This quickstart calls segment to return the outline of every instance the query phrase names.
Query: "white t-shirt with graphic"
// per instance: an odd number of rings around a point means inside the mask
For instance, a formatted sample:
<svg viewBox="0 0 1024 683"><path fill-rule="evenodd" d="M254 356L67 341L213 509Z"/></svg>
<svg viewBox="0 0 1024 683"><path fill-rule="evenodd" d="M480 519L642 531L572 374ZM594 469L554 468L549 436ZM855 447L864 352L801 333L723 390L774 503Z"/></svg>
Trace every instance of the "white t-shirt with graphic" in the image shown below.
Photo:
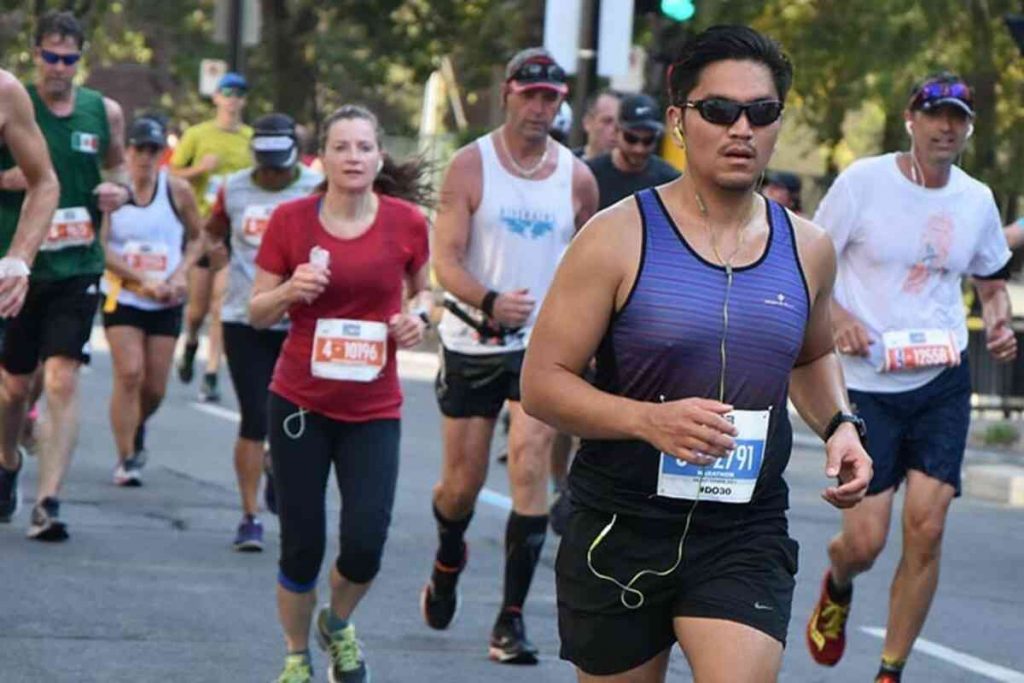
<svg viewBox="0 0 1024 683"><path fill-rule="evenodd" d="M834 294L837 302L863 322L873 343L870 358L841 355L847 386L854 390L889 393L911 390L925 385L942 372L942 367L882 374L882 333L895 330L942 329L951 331L961 351L967 348L968 336L960 282L964 275L988 276L998 271L1011 259L999 213L990 188L954 166L948 183L942 188L925 188L911 182L898 168L895 153L858 160L838 176L818 208L813 221L824 228L834 241L838 258L838 271Z"/></svg>

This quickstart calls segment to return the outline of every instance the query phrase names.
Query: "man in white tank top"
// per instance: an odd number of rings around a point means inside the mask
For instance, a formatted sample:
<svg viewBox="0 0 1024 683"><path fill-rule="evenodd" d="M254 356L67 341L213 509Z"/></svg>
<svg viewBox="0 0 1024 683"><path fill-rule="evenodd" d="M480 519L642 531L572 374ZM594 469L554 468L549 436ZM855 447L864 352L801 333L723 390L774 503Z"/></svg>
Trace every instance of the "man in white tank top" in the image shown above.
<svg viewBox="0 0 1024 683"><path fill-rule="evenodd" d="M532 48L519 52L507 65L503 95L506 111L505 124L457 152L446 174L435 229L434 264L438 279L446 291L446 311L440 325L443 363L435 388L443 417L444 465L432 499L440 537L434 571L422 594L423 617L433 629L447 629L458 607L457 580L467 558L463 537L485 479L495 421L504 402L509 401L511 420L508 464L513 503L507 527L504 597L491 638L489 655L498 662L536 664L538 652L526 637L521 611L546 534L548 465L555 431L524 413L519 404L519 371L537 312L561 257L577 229L595 212L598 200L597 185L586 165L547 135L567 90L564 72L544 49Z"/></svg>

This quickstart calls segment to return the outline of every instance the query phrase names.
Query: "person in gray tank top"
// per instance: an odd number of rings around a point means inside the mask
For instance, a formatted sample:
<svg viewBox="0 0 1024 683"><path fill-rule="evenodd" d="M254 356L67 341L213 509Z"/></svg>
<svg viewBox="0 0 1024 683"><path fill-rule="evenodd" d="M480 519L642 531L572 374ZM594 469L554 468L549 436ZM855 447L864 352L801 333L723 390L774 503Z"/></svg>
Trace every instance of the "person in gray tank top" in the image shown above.
<svg viewBox="0 0 1024 683"><path fill-rule="evenodd" d="M444 461L441 479L434 489L433 506L440 538L431 578L421 593L421 607L426 623L434 629L447 629L458 608L457 580L467 558L464 537L487 472L490 441L501 406L508 400L511 418L508 464L513 503L507 527L504 595L490 641L489 657L503 663L537 664L537 650L526 637L522 610L548 528L547 477L555 430L526 415L519 405L519 368L539 306L559 260L576 231L597 209L597 185L586 165L547 135L567 89L565 73L543 48L520 51L507 65L504 89L505 124L457 152L444 180L435 228L434 263L438 280L446 292L446 311L439 326L443 358L435 389L443 417Z"/></svg>
<svg viewBox="0 0 1024 683"><path fill-rule="evenodd" d="M241 419L234 450L234 462L241 500L242 518L236 530L233 547L241 552L260 552L263 547L263 528L259 518L258 492L265 461L264 446L267 435L267 410L268 390L276 362L289 327L287 319L267 329L253 329L249 317L249 304L256 268L255 259L272 212L281 203L310 195L322 181L322 176L299 163L298 140L294 121L286 114L272 113L255 120L251 145L256 165L229 175L219 190L205 231L216 244L228 241L230 254L227 291L221 313L224 348L231 378L239 403ZM268 466L264 496L265 508L276 514L276 500L271 472Z"/></svg>
<svg viewBox="0 0 1024 683"><path fill-rule="evenodd" d="M712 28L691 40L670 73L669 129L677 144L687 148L688 169L682 178L624 199L593 218L569 248L555 276L534 330L523 368L523 407L530 416L584 439L569 476L574 510L561 544L556 567L561 656L576 665L580 680L665 681L670 650L679 643L697 679L750 683L777 680L792 602L798 548L786 529L787 489L782 477L792 443L787 397L826 443L824 500L838 507L851 507L864 496L872 469L848 401L832 339L829 307L836 257L825 232L756 193L757 181L772 156L793 68L777 44L746 26ZM597 377L593 386L581 377L595 355Z"/></svg>

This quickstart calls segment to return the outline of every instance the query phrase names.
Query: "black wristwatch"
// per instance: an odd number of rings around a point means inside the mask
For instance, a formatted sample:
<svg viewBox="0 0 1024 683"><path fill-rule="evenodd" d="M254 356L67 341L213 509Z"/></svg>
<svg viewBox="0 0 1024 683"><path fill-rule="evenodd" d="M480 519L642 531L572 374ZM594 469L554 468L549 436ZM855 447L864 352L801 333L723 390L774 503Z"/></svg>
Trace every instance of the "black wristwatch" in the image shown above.
<svg viewBox="0 0 1024 683"><path fill-rule="evenodd" d="M824 439L827 442L842 424L847 423L854 425L862 445L866 447L867 443L867 431L866 424L862 418L855 414L846 413L839 411L833 417L828 424L825 430Z"/></svg>
<svg viewBox="0 0 1024 683"><path fill-rule="evenodd" d="M424 324L426 329L431 329L431 319L429 313L425 310L420 309L416 313L419 318Z"/></svg>

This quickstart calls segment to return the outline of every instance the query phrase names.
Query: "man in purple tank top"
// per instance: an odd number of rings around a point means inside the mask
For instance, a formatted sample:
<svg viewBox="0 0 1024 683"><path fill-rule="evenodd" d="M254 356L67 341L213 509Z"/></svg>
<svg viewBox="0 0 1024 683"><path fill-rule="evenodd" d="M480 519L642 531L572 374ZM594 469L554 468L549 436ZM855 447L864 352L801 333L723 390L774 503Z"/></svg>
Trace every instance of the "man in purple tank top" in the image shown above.
<svg viewBox="0 0 1024 683"><path fill-rule="evenodd" d="M687 150L688 169L682 178L622 200L591 220L571 245L557 271L534 330L523 368L523 405L528 414L584 440L569 477L574 510L561 544L556 568L562 657L576 665L580 681L664 681L671 647L679 643L697 680L774 681L778 676L792 602L797 549L787 530L788 491L782 477L793 441L786 406L790 397L808 424L825 440L827 485L821 497L838 508L852 507L862 498L871 475L871 461L862 445L859 419L852 415L832 337L829 305L835 272L835 252L826 233L757 194L757 182L770 160L780 129L783 104L792 79L792 67L776 43L745 26L711 28L692 40L670 72L669 129L676 143ZM597 356L597 380L593 386L580 377L591 358Z"/></svg>

